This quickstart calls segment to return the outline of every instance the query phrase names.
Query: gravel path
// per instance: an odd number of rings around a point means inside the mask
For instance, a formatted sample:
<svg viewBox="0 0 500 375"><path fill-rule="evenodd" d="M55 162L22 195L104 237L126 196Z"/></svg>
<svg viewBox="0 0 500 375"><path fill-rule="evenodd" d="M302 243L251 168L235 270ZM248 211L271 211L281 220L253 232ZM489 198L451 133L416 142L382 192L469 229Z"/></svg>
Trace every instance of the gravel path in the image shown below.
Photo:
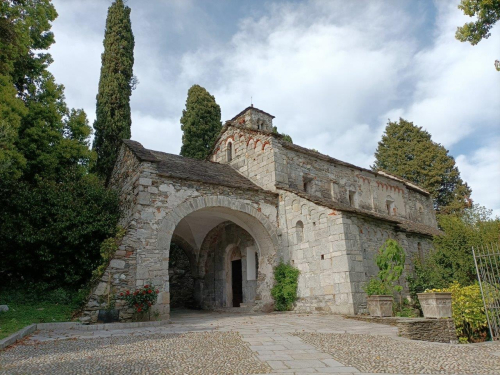
<svg viewBox="0 0 500 375"><path fill-rule="evenodd" d="M22 344L10 348L0 354L0 374L171 374L250 374L269 373L271 369L265 362L259 361L237 332L194 332L183 334L161 334L133 336L129 335L116 337L73 340L49 341L38 344Z"/></svg>
<svg viewBox="0 0 500 375"><path fill-rule="evenodd" d="M362 372L373 373L422 374L489 374L496 375L500 374L500 355L498 346L479 346L438 344L418 341L402 340L396 340L389 337L360 334L354 335L323 333L298 332L292 334L322 352L331 354L333 358L347 366L357 367Z"/></svg>

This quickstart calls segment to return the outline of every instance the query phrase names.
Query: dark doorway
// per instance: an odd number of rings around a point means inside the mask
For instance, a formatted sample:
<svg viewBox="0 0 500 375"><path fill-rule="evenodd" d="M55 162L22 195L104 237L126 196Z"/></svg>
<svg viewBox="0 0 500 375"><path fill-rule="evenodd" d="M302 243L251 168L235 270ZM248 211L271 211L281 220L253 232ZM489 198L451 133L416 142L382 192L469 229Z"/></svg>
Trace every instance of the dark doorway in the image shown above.
<svg viewBox="0 0 500 375"><path fill-rule="evenodd" d="M239 260L235 260L231 262L232 266L232 285L233 303L233 307L240 307L240 305L243 301L242 280L242 263L240 258Z"/></svg>

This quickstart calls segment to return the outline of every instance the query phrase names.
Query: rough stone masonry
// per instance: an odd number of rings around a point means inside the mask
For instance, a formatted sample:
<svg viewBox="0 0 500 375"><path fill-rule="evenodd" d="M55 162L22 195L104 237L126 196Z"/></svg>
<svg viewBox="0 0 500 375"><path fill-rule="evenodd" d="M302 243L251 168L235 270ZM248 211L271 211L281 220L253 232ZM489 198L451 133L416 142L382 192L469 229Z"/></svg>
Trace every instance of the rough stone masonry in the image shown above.
<svg viewBox="0 0 500 375"><path fill-rule="evenodd" d="M287 142L273 130L273 116L252 106L247 108L225 124L208 159L201 161L147 149L133 140L124 140L111 179L111 186L119 192L123 211L120 223L126 230L126 235L103 277L93 291L82 318L86 322L97 322L98 311L106 306L107 296L152 283L161 289L154 313L161 318L169 318L171 293L178 293L178 282L174 282L171 290L169 275L184 275L187 271L192 298L181 297L200 308L211 309L233 307L243 307L256 310L269 310L272 306L273 267L282 261L292 264L300 270L298 296L295 310L302 312L318 311L342 314L357 314L366 310L366 296L361 286L378 271L374 261L375 253L387 238L395 238L407 252L406 271L411 271L414 257L424 257L431 247L432 236L439 233L430 193L415 185L395 176L362 168ZM169 263L171 242L184 251L188 261ZM119 300L120 320L130 320L133 312L126 309Z"/></svg>

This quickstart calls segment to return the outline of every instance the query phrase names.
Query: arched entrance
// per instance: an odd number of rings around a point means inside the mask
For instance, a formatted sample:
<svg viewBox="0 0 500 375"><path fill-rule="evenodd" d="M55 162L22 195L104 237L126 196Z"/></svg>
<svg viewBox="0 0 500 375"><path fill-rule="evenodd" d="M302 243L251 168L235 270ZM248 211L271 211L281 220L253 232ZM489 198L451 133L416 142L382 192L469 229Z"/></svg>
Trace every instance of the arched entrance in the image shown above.
<svg viewBox="0 0 500 375"><path fill-rule="evenodd" d="M178 206L163 219L158 229L158 250L165 260L169 259L171 242L177 243L180 239L187 244L195 266L191 268L194 284L193 298L196 306L207 309L229 307L249 303L261 306L272 301L270 291L273 284L273 269L279 258L279 239L276 226L269 221L267 217L244 201L217 196L189 199ZM157 305L166 314L170 309L171 295L174 291L170 287L168 267L163 273L164 286ZM168 262L163 262L164 267Z"/></svg>

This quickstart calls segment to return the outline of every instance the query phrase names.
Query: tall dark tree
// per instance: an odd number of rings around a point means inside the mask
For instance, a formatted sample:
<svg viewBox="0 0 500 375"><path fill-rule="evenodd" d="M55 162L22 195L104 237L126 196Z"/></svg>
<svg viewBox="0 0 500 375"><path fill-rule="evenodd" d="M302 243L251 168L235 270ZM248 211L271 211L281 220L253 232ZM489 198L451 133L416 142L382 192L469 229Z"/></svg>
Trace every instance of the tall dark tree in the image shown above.
<svg viewBox="0 0 500 375"><path fill-rule="evenodd" d="M458 212L469 205L471 190L462 180L454 159L442 145L432 141L431 136L428 132L408 121L400 118L399 122L388 122L387 126L375 153L375 161L372 170L382 170L404 178L417 184L430 192L436 209L443 213Z"/></svg>
<svg viewBox="0 0 500 375"><path fill-rule="evenodd" d="M134 56L133 52L135 43L130 20L130 8L124 5L123 0L117 0L108 8L104 41L104 51L102 55L102 62L96 108L96 119L94 123L95 135L93 147L97 153L96 172L103 178L108 180L116 160L122 139L129 139L131 135L131 121L130 96L136 82L133 73Z"/></svg>
<svg viewBox="0 0 500 375"><path fill-rule="evenodd" d="M198 85L193 85L188 91L188 96L186 102L186 107L180 120L183 133L182 140L181 155L187 157L199 159L203 159L207 157L216 140L222 128L220 107L216 102L214 97L204 88Z"/></svg>
<svg viewBox="0 0 500 375"><path fill-rule="evenodd" d="M17 285L30 281L37 284L78 287L89 278L99 259L100 242L114 234L119 213L117 195L104 187L101 180L89 172L89 166L95 155L89 148L91 128L83 111L68 109L64 96L64 87L56 83L54 76L47 69L53 58L47 51L55 40L50 26L57 14L50 0L2 0L0 4L0 286Z"/></svg>

